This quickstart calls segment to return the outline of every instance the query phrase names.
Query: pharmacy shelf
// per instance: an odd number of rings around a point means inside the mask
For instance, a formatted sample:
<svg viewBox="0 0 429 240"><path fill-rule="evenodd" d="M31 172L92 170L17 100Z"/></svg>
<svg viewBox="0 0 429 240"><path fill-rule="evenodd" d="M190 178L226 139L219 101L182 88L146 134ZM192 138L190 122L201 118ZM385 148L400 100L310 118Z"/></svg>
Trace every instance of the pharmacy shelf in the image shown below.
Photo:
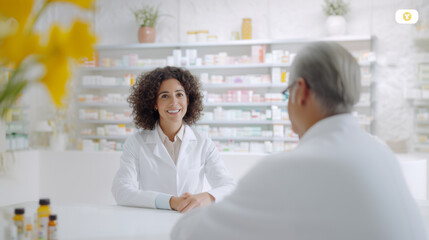
<svg viewBox="0 0 429 240"><path fill-rule="evenodd" d="M30 132L27 130L16 130L18 131L10 130L6 130L6 134L10 135L15 134L27 134Z"/></svg>
<svg viewBox="0 0 429 240"><path fill-rule="evenodd" d="M180 66L189 70L201 70L222 69L250 69L261 68L284 67L290 67L290 64L276 64L260 63L255 64L234 64L216 65L212 65L190 66ZM164 66L137 66L133 67L84 67L79 69L86 71L131 71L129 72L136 71L149 71L154 69L158 67L166 67Z"/></svg>
<svg viewBox="0 0 429 240"><path fill-rule="evenodd" d="M182 66L185 68L191 70L198 70L223 69L246 69L263 68L282 67L289 67L292 65L287 63L283 64L276 64L262 63L258 63L256 64L237 64L217 65L213 65L193 66Z"/></svg>
<svg viewBox="0 0 429 240"><path fill-rule="evenodd" d="M95 48L98 50L133 50L142 49L165 48L186 48L209 47L213 47L232 46L255 45L263 45L270 44L273 40L265 39L258 40L245 40L225 41L219 42L215 41L211 42L206 42L172 43L154 43L138 44L116 45L101 45Z"/></svg>
<svg viewBox="0 0 429 240"><path fill-rule="evenodd" d="M278 106L282 106L286 107L287 106L287 102L269 102L251 103L226 103L222 102L220 103L204 103L204 107L246 107L259 107Z"/></svg>
<svg viewBox="0 0 429 240"><path fill-rule="evenodd" d="M297 142L300 140L296 138L280 137L237 137L229 136L223 137L215 136L211 136L211 139L215 141L227 141L231 140L242 141L280 141L293 142Z"/></svg>
<svg viewBox="0 0 429 240"><path fill-rule="evenodd" d="M309 42L320 41L327 41L340 42L348 49L368 51L372 51L372 44L374 37L369 35L350 36L319 38L303 38L242 40L219 42L175 43L159 43L98 46L97 49L102 57L115 57L131 53L140 56L148 56L158 59L165 59L174 50L197 49L198 53L217 52L226 52L231 55L235 54L232 49L239 49L251 56L252 45L265 45L268 53L272 50L293 50L295 46L300 46ZM289 72L290 63L258 63L221 65L183 66L196 76L205 71L211 75L218 74L223 74L224 76L263 73L268 75L275 66ZM263 96L264 93L280 92L288 86L284 83L273 84L269 83L223 83L219 84L213 83L202 83L202 88L210 93L221 93L231 90L252 90ZM273 106L277 106L285 112L288 101L282 102L240 102L204 103L205 111L211 111L216 107L223 107L227 109L245 109L249 110L258 109L262 110L269 109ZM162 66L146 65L145 66L123 67L82 67L82 73L87 75L118 76L128 73L139 73L149 71ZM257 126L269 130L273 129L273 124L282 124L289 129L291 125L289 121L251 121L199 121L198 125L204 124L219 127L226 126L230 127L247 126ZM79 93L93 93L100 92L125 93L131 86L121 86L85 85L79 84ZM296 143L299 139L293 138L255 137L213 137L213 140L226 141L234 140L241 141L275 141ZM84 102L76 102L77 107L91 107L99 109L106 109L116 110L122 108L130 109L128 103ZM81 134L85 124L92 124L100 126L104 124L127 124L133 121L82 120L78 122L81 128L77 130L77 135ZM360 113L373 115L373 101L368 104L355 106ZM112 139L123 140L128 136L100 136L94 135L90 136L82 135L82 139ZM370 91L371 99L374 99L373 92L374 82L367 81L363 83L364 91ZM360 62L360 67L368 67L372 73L373 63L367 62ZM373 131L374 121L365 121L360 124L370 126L369 131ZM259 153L236 153L229 152L224 154L253 155ZM368 113L368 107L372 113Z"/></svg>
<svg viewBox="0 0 429 240"><path fill-rule="evenodd" d="M130 135L114 135L108 136L92 135L80 135L80 138L83 139L99 139L116 140L125 140Z"/></svg>
<svg viewBox="0 0 429 240"><path fill-rule="evenodd" d="M211 84L202 84L202 86L204 90L223 89L245 89L249 88L253 89L268 88L276 88L283 89L287 87L287 83L280 83L276 84L270 83L215 83Z"/></svg>
<svg viewBox="0 0 429 240"><path fill-rule="evenodd" d="M263 88L278 88L280 89L288 87L286 83L271 84L273 83L215 83L209 84L205 83L207 84L202 84L203 89L209 90L216 89L237 89L250 88L254 89ZM133 86L117 85L83 85L79 87L81 88L79 89L115 89L115 90L119 89L123 89L127 90L131 88Z"/></svg>
<svg viewBox="0 0 429 240"><path fill-rule="evenodd" d="M413 100L413 105L416 106L429 106L429 99L423 99L419 100Z"/></svg>
<svg viewBox="0 0 429 240"><path fill-rule="evenodd" d="M367 108L371 107L371 104L369 103L358 103L353 107L363 108Z"/></svg>
<svg viewBox="0 0 429 240"><path fill-rule="evenodd" d="M24 109L29 109L29 106L28 105L24 105L20 106L12 105L14 106L10 106L10 109L21 109L26 110Z"/></svg>
<svg viewBox="0 0 429 240"><path fill-rule="evenodd" d="M425 85L429 85L429 81L416 81L416 84L421 85L419 86Z"/></svg>
<svg viewBox="0 0 429 240"><path fill-rule="evenodd" d="M122 89L127 90L131 88L133 86L119 85L82 85L78 88L83 89L110 89L115 90Z"/></svg>
<svg viewBox="0 0 429 240"><path fill-rule="evenodd" d="M123 120L94 120L80 119L78 120L82 123L95 124L127 124L132 123L132 121L131 119Z"/></svg>
<svg viewBox="0 0 429 240"><path fill-rule="evenodd" d="M278 124L289 125L292 123L289 121L284 121L266 120L250 120L246 121L232 120L223 120L225 121L219 120L211 120L213 121L204 120L206 121L202 120L204 121L199 121L196 123L200 125L204 124L221 125L269 125Z"/></svg>
<svg viewBox="0 0 429 240"><path fill-rule="evenodd" d="M267 68L282 67L284 68L292 66L288 63L269 64L271 63L258 63L254 64L236 64L214 65L188 66L179 66L188 70L205 70L226 69L244 69ZM164 66L132 66L128 67L83 67L79 69L82 71L111 71L116 72L114 71L133 72L143 72L150 71L156 68L161 67L166 67ZM362 67L367 67L371 65L370 63L363 63L359 65Z"/></svg>
<svg viewBox="0 0 429 240"><path fill-rule="evenodd" d="M331 37L317 38L300 38L278 39L273 40L269 39L247 40L239 40L216 42L205 42L183 43L152 43L138 44L116 45L100 45L95 48L98 50L127 50L142 49L165 48L186 48L209 47L238 46L255 45L276 45L280 44L301 43L305 43L319 41L351 42L362 41L370 41L374 38L370 35L352 35L350 36Z"/></svg>
<svg viewBox="0 0 429 240"><path fill-rule="evenodd" d="M428 152L429 150L429 143L416 143L412 146L415 148L423 149L427 149Z"/></svg>
<svg viewBox="0 0 429 240"><path fill-rule="evenodd" d="M429 124L429 120L416 120L415 123L418 124Z"/></svg>
<svg viewBox="0 0 429 240"><path fill-rule="evenodd" d="M259 152L242 152L226 151L222 151L219 153L223 156L267 156L271 154L273 153ZM236 160L241 159L239 158L235 158Z"/></svg>
<svg viewBox="0 0 429 240"><path fill-rule="evenodd" d="M426 129L419 128L415 129L415 132L418 133L425 134L429 134L429 129Z"/></svg>
<svg viewBox="0 0 429 240"><path fill-rule="evenodd" d="M97 102L93 103L78 103L77 105L80 107L129 107L129 104L127 103L108 103Z"/></svg>
<svg viewBox="0 0 429 240"><path fill-rule="evenodd" d="M365 63L360 62L359 65L361 67L370 67L372 64L372 62L363 62Z"/></svg>
<svg viewBox="0 0 429 240"><path fill-rule="evenodd" d="M429 36L424 36L426 37L418 37L414 39L415 45L420 47L421 48L426 50L429 51Z"/></svg>
<svg viewBox="0 0 429 240"><path fill-rule="evenodd" d="M298 139L292 138L271 137L211 137L212 140L217 141L228 141L232 140L241 141L279 141L294 142L298 142ZM101 139L120 140L124 140L129 136L127 135L114 135L110 136L90 135L80 135L80 138L85 139Z"/></svg>
<svg viewBox="0 0 429 240"><path fill-rule="evenodd" d="M23 121L10 121L4 122L7 124L28 124L28 121L21 120Z"/></svg>
<svg viewBox="0 0 429 240"><path fill-rule="evenodd" d="M361 86L365 88L369 88L370 87L374 84L376 83L373 81L368 81L366 82L361 82Z"/></svg>

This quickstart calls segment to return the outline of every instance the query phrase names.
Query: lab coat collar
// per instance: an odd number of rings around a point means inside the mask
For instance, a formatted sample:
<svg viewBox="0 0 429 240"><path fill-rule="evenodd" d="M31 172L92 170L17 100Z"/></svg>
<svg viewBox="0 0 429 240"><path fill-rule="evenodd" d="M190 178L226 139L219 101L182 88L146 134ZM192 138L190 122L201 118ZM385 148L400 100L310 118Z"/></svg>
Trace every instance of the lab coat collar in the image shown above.
<svg viewBox="0 0 429 240"><path fill-rule="evenodd" d="M299 146L310 140L316 137L322 136L326 134L344 129L349 129L353 128L360 127L356 119L352 114L348 113L338 114L325 118L321 120L316 123L305 132L303 136L299 142Z"/></svg>
<svg viewBox="0 0 429 240"><path fill-rule="evenodd" d="M152 129L148 134L146 138L144 139L146 143L151 144L155 144L153 152L155 156L159 158L166 163L172 167L176 169L176 167L163 143L161 138L158 133L157 129ZM192 128L185 124L183 124L184 128L183 130L184 132L182 142L179 153L177 164L178 165L180 164L181 160L194 144L191 144L192 141L196 141L197 139Z"/></svg>
<svg viewBox="0 0 429 240"><path fill-rule="evenodd" d="M168 139L169 140L168 138L161 128L159 124L158 122L155 128L157 131L163 143ZM184 131L184 124L182 124L178 132L174 138L174 141L178 141L176 140L180 139L180 141L183 141Z"/></svg>

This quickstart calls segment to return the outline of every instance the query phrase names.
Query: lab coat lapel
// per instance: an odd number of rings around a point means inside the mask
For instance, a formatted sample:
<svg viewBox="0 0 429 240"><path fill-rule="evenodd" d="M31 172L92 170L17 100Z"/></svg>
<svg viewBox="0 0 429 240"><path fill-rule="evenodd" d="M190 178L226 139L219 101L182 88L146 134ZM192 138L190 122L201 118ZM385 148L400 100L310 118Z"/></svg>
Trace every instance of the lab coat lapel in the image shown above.
<svg viewBox="0 0 429 240"><path fill-rule="evenodd" d="M167 151L163 143L162 142L160 137L156 129L155 129L151 131L151 135L152 134L149 139L151 139L151 143L155 144L154 145L153 152L154 156L155 156L166 163L168 165L176 169L176 167L173 161Z"/></svg>
<svg viewBox="0 0 429 240"><path fill-rule="evenodd" d="M184 164L183 162L186 156L189 155L196 141L196 137L192 128L187 125L185 125L185 131L184 135L180 149L178 158L177 163L178 167L180 164L181 166Z"/></svg>

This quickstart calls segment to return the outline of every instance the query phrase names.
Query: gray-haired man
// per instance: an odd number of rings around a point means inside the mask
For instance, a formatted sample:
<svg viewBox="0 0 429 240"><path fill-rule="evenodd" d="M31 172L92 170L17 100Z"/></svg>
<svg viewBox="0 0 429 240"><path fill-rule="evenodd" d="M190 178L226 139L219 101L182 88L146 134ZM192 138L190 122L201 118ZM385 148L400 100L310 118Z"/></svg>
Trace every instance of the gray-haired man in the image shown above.
<svg viewBox="0 0 429 240"><path fill-rule="evenodd" d="M300 136L300 143L295 150L270 156L265 159L240 181L235 191L222 202L209 207L193 211L178 221L171 234L172 239L187 240L241 239L343 240L426 240L426 235L421 217L417 207L408 190L394 154L362 129L350 112L359 99L360 85L360 69L355 59L342 47L335 43L312 43L299 52L292 66L291 83L285 91L290 96L288 110L293 130Z"/></svg>

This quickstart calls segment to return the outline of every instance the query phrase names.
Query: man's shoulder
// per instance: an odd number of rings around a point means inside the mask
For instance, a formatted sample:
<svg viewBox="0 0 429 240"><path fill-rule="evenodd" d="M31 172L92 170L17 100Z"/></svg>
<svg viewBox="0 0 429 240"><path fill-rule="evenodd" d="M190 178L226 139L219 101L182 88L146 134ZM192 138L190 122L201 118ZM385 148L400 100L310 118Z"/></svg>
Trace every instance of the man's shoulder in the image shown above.
<svg viewBox="0 0 429 240"><path fill-rule="evenodd" d="M258 163L255 169L259 169L261 171L265 171L270 172L288 167L292 167L293 165L301 163L304 161L310 161L315 160L314 154L310 154L307 148L298 148L288 152L283 152L272 154L266 157Z"/></svg>

